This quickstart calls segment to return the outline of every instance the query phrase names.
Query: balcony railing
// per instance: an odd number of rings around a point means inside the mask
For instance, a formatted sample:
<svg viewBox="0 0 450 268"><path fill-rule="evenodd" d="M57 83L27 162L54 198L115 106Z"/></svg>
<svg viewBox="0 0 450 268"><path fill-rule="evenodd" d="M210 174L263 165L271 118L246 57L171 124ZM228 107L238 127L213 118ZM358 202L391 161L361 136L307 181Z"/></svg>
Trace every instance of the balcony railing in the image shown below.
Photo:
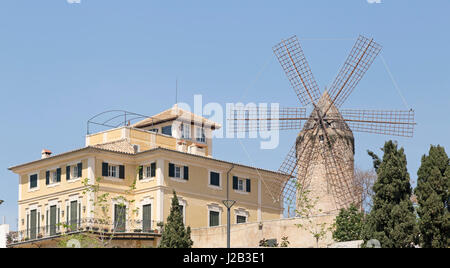
<svg viewBox="0 0 450 268"><path fill-rule="evenodd" d="M8 235L7 240L8 245L54 238L63 235L67 235L85 232L90 232L96 234L110 236L116 234L140 234L144 235L157 234L160 232L156 229L156 223L153 221L131 220L113 222L94 218L86 218L75 221L63 222L56 224L37 227L33 227L22 230L16 232L12 232Z"/></svg>

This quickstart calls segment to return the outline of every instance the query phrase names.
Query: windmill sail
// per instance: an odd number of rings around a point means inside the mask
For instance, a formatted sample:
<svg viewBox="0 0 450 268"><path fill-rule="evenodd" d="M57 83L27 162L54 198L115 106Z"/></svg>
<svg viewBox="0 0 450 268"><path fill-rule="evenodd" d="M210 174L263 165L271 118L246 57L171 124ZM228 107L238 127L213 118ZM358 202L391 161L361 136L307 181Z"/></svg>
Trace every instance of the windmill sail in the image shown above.
<svg viewBox="0 0 450 268"><path fill-rule="evenodd" d="M305 107L312 103L313 104L317 103L321 96L319 88L313 75L299 42L297 36L292 37L282 41L273 48L274 53L277 57L286 75L299 99L301 104Z"/></svg>

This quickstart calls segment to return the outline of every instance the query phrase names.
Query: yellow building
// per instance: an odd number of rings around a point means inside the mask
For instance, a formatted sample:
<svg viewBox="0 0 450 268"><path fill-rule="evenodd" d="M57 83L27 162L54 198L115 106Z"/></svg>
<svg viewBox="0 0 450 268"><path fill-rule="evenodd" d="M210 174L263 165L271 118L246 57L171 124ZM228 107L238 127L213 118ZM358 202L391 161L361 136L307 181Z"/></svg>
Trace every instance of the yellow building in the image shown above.
<svg viewBox="0 0 450 268"><path fill-rule="evenodd" d="M274 172L215 159L212 156L212 131L221 128L219 124L175 107L135 124L116 128L86 136L86 147L56 155L44 149L42 159L8 168L19 176L18 227L18 235L14 238L13 245L20 246L56 238L66 233L84 232L88 230L107 233L114 232L117 238L136 237L149 240L151 245L155 247L160 234L159 222L165 222L170 212L171 200L175 189L179 199L185 224L194 228L218 226L226 224L226 209L222 202L226 199L227 187L227 178L229 178L229 199L237 201L231 212L231 223L260 222L264 220L280 219L283 213L282 204L275 202L264 186L277 179L279 174ZM107 192L109 221L99 221L100 213L97 199ZM82 183L86 181L93 186L100 177L98 192L85 191L88 186ZM126 209L115 198L121 196L126 198ZM134 182L136 187L130 189Z"/></svg>

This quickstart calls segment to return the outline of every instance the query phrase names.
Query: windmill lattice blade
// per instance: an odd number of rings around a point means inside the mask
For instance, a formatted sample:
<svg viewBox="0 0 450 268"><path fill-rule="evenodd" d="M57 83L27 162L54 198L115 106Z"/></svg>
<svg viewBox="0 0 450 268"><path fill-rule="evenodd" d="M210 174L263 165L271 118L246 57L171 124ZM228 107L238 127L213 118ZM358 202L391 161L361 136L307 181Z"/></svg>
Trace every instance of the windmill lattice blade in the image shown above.
<svg viewBox="0 0 450 268"><path fill-rule="evenodd" d="M228 120L231 121L232 127L234 133L257 131L272 130L284 130L301 129L302 121L307 120L306 115L306 108L281 108L275 111L267 108L255 107L240 108L238 107L231 110L228 116Z"/></svg>
<svg viewBox="0 0 450 268"><path fill-rule="evenodd" d="M354 131L397 136L406 137L413 137L415 124L414 119L415 114L413 110L405 111L388 111L366 110L357 110L345 109L340 111L341 113L350 128Z"/></svg>
<svg viewBox="0 0 450 268"><path fill-rule="evenodd" d="M306 180L309 169L313 160L315 141L317 133L317 129L314 129L315 134L308 135L301 143L302 145L298 147L298 140L292 147L278 171L279 173L287 175L279 178L278 181L282 183L282 185L274 185L274 189L281 189L277 194L286 206L289 208L297 209L297 193L303 189L307 188L308 183ZM289 178L288 182L287 180L282 178Z"/></svg>
<svg viewBox="0 0 450 268"><path fill-rule="evenodd" d="M353 168L353 156L344 155L349 152L353 153L353 148L349 148L348 142L342 142L343 139L333 134L334 138L331 140L329 135L325 131L325 140L322 144L321 150L325 165L327 180L333 195L337 210L348 207L352 204L359 205L360 201L356 195L356 191Z"/></svg>
<svg viewBox="0 0 450 268"><path fill-rule="evenodd" d="M381 50L381 46L374 41L363 36L359 36L345 63L335 79L329 91L329 95L330 95L334 105L339 108L343 104L367 71Z"/></svg>
<svg viewBox="0 0 450 268"><path fill-rule="evenodd" d="M321 95L319 88L315 80L304 54L297 37L294 36L286 40L285 40L273 47L274 53L277 57L290 82L302 105L306 107L310 103L316 104Z"/></svg>

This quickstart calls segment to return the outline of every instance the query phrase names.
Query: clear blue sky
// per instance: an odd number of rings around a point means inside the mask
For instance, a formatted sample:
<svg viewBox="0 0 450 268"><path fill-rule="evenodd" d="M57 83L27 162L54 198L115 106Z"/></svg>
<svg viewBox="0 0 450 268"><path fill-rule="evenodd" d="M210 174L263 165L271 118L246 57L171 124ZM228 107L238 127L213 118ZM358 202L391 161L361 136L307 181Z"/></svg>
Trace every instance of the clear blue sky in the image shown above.
<svg viewBox="0 0 450 268"><path fill-rule="evenodd" d="M278 102L283 106L297 107L298 102L271 50L272 46L282 39L295 34L299 36L315 76L322 89L330 84L347 55L358 33L372 36L383 45L383 55L408 104L406 108L379 57L345 105L346 108L389 109L415 108L418 125L413 139L397 138L399 144L405 148L411 178L415 179L421 156L427 152L430 144L441 144L449 149L450 77L450 31L450 2L445 0L426 1L384 0L382 4L368 4L366 0L336 1L213 1L81 0L81 4L68 4L66 0L5 0L0 2L0 89L3 94L0 100L1 139L0 170L0 198L6 201L0 208L0 212L15 229L17 214L17 176L6 169L10 166L38 159L43 148L59 153L84 146L85 125L88 118L99 112L110 109L123 109L150 115L173 106L175 81L177 76L180 83L179 100L192 104L194 94L202 94L205 102ZM297 133L289 131L282 133L280 146L275 150L261 151L257 140L242 140L250 155L249 159L238 140L216 140L213 154L217 158L276 170L282 161ZM363 168L371 168L371 161L365 150L378 150L389 137L356 132L356 163Z"/></svg>

